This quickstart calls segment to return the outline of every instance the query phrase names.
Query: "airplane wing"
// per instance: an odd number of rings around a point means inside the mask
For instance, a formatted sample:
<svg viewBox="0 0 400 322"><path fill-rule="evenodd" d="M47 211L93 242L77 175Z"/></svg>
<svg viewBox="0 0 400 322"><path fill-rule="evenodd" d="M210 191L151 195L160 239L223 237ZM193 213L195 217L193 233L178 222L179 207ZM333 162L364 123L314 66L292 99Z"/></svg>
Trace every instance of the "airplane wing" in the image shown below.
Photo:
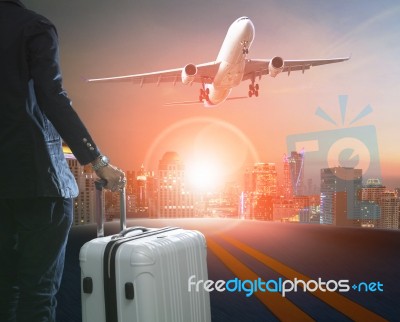
<svg viewBox="0 0 400 322"><path fill-rule="evenodd" d="M187 101L173 102L165 103L162 105L167 106L174 106L181 105L181 106L185 105L200 104L204 104L204 101L202 100L198 100L194 101ZM243 99L247 99L250 97L246 96L239 96L237 97L229 97L225 99L228 100L234 100Z"/></svg>
<svg viewBox="0 0 400 322"><path fill-rule="evenodd" d="M181 74L184 67L183 68L179 68L147 73L113 77L104 78L88 79L87 82L128 82L142 86L145 84L150 84L171 83L175 84L181 82ZM193 82L209 84L212 83L215 76L218 70L220 63L218 62L211 62L208 63L196 65L197 69L197 72Z"/></svg>
<svg viewBox="0 0 400 322"><path fill-rule="evenodd" d="M292 71L304 71L309 69L314 66L326 65L327 64L342 62L350 59L350 57L345 57L343 58L324 59L304 60L284 60L284 67L282 72L287 72L289 76ZM255 78L264 75L268 75L269 71L268 66L271 60L272 59L247 59L246 62L243 78L242 80L246 80Z"/></svg>

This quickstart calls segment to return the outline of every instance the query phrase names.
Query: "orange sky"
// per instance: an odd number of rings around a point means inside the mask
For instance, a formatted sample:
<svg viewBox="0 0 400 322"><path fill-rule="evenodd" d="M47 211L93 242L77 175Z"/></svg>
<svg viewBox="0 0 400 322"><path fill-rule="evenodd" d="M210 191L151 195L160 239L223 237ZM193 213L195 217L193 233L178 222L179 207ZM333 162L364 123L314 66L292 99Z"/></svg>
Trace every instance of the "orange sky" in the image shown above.
<svg viewBox="0 0 400 322"><path fill-rule="evenodd" d="M347 116L350 121L369 103L374 111L351 126L373 125L376 129L382 173L385 180L392 185L400 185L400 151L396 146L400 131L394 120L399 117L398 101L400 65L393 63L399 56L399 5L393 1L374 3L339 1L315 6L312 0L290 1L253 1L251 6L241 0L203 2L176 0L164 3L154 1L121 1L116 3L89 0L84 2L30 0L24 2L28 7L44 14L56 24L60 36L62 65L66 89L73 101L74 107L85 122L99 146L120 167L127 170L136 170L144 162L147 169L154 170L165 151L174 150L185 160L200 154L211 155L231 173L255 161L280 162L287 151L286 140L290 135L347 128L348 124L341 125L338 95L348 95ZM324 58L353 55L349 62L315 68L303 74L280 75L276 78L265 77L260 82L260 98L227 102L213 109L207 109L199 105L171 107L162 107L163 102L191 100L198 98L199 86L168 85L139 87L128 84L86 84L81 78L114 76L182 67L188 63L202 63L215 59L230 24L237 18L244 15L250 16L255 26L255 38L249 58L269 58L278 55L288 59ZM315 115L318 106L339 123L336 127ZM236 96L246 95L248 84L244 83L231 93Z"/></svg>

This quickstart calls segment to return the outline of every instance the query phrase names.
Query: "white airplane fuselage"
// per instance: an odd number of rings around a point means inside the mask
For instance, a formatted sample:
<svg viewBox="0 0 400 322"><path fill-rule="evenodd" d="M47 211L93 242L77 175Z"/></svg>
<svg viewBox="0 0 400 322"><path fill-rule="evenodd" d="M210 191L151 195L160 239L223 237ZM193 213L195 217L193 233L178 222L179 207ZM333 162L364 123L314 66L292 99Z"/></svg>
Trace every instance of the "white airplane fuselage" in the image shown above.
<svg viewBox="0 0 400 322"><path fill-rule="evenodd" d="M213 83L205 85L205 88L209 90L208 99L204 101L204 105L209 107L220 103L226 100L230 93L232 88L239 85L243 77L246 56L251 45L254 39L255 31L254 26L250 19L246 17L241 17L234 22L229 28L216 60L216 61L220 63L218 71L214 79Z"/></svg>
<svg viewBox="0 0 400 322"><path fill-rule="evenodd" d="M261 79L262 75L268 75L273 78L284 72L288 74L298 71L303 73L312 67L347 61L351 57L345 57L322 59L297 59L285 60L280 56L264 59L248 59L247 55L255 37L255 29L251 20L247 17L240 17L230 25L217 57L214 61L195 65L191 62L183 67L165 70L120 76L88 79L87 82L130 82L141 85L148 84L174 83L174 85L180 80L184 85L201 84L200 92L197 101L175 102L164 104L168 106L175 105L186 105L200 103L207 107L214 107L227 100L259 96L259 85L254 80ZM232 89L244 81L250 81L247 96L229 97Z"/></svg>

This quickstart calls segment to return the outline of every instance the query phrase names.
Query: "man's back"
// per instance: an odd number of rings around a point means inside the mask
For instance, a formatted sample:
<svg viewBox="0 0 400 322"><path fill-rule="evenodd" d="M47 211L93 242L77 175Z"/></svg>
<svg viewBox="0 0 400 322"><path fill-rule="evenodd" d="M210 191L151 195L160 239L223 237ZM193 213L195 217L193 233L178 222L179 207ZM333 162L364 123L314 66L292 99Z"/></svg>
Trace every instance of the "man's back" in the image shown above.
<svg viewBox="0 0 400 322"><path fill-rule="evenodd" d="M109 163L107 157L101 154L86 128L72 107L70 101L62 87L61 72L59 66L58 39L55 27L45 18L24 8L23 4L16 0L0 1L0 219L0 321L8 321L55 322L56 296L62 276L67 238L73 219L73 199L78 193L77 185L63 154L61 138L67 143L78 160L83 165L91 163L94 170L98 176L107 182L106 188L115 190L125 185L124 173Z"/></svg>
<svg viewBox="0 0 400 322"><path fill-rule="evenodd" d="M95 159L99 154L86 129L72 108L71 103L62 87L61 71L59 67L58 42L56 30L52 23L42 16L26 9L19 3L0 1L0 141L0 168L5 169L13 169L17 171L0 171L0 198L36 197L40 196L55 197L59 196L68 198L75 197L78 192L76 184L63 155L60 134L70 147L80 162L85 164ZM92 142L89 147L86 142Z"/></svg>

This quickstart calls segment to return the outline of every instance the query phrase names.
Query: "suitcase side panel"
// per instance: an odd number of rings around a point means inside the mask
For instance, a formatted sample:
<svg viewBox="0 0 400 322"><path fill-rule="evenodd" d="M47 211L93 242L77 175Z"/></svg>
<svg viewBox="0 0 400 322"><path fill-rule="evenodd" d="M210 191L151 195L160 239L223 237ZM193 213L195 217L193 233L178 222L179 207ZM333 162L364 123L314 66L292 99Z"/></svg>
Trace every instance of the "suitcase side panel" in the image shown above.
<svg viewBox="0 0 400 322"><path fill-rule="evenodd" d="M183 281L183 296L187 295L190 303L191 321L201 322L202 321L211 321L210 297L208 292L203 289L199 292L190 292L188 288L188 281L191 276L195 275L197 279L206 281L208 280L207 259L207 249L205 236L198 232L194 232L196 235L196 239L191 237L191 244L188 240L189 249L188 250L188 261L187 265L188 269L187 273Z"/></svg>
<svg viewBox="0 0 400 322"><path fill-rule="evenodd" d="M110 238L106 237L104 238L99 238L88 242L82 246L79 257L81 270L81 285L82 319L83 322L95 321L102 322L106 322L105 312L104 289L103 262L105 248ZM83 282L85 278L91 279L92 287L92 293L85 293L83 286Z"/></svg>
<svg viewBox="0 0 400 322"><path fill-rule="evenodd" d="M180 230L163 233L159 236L155 236L141 240L129 242L120 247L117 261L117 291L118 313L121 322L129 321L142 322L206 322L211 320L209 294L205 292L188 292L188 280L190 276L194 275L199 279L207 280L206 248L204 236L200 232ZM134 292L134 300L126 300L125 287L128 283L133 284Z"/></svg>

